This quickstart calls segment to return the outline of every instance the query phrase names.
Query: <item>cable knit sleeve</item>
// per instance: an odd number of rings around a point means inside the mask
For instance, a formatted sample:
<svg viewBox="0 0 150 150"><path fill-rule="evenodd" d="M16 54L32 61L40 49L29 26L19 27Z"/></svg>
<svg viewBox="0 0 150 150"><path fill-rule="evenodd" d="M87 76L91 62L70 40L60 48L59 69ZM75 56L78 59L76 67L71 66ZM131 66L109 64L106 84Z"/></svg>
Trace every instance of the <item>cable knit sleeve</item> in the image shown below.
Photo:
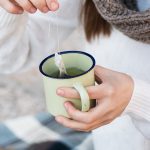
<svg viewBox="0 0 150 150"><path fill-rule="evenodd" d="M56 48L57 44L57 26L58 24L60 29L59 34L59 39L61 42L67 38L78 25L79 21L80 8L82 0L71 1L65 0L60 0L60 8L58 12L50 12L46 14L39 12L33 14L29 14L25 13L22 15L16 15L7 13L4 9L0 8L0 74L8 74L16 72L21 70L25 70L30 68L36 65L38 65L41 60L44 57L54 52ZM49 29L50 26L50 31Z"/></svg>
<svg viewBox="0 0 150 150"><path fill-rule="evenodd" d="M134 113L134 114L147 120L150 121L150 84L140 80L136 79L134 79L134 89L133 94L131 100L126 109L125 112Z"/></svg>

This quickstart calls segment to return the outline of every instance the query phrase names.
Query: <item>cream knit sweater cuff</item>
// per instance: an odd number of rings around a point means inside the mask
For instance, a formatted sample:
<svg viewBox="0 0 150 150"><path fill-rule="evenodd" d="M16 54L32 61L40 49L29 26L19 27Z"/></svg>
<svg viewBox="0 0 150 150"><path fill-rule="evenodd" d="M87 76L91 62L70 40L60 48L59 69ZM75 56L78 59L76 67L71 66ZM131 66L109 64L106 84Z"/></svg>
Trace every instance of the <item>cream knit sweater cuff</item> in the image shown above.
<svg viewBox="0 0 150 150"><path fill-rule="evenodd" d="M134 89L132 97L130 102L126 108L125 110L125 114L126 112L129 113L127 112L131 113L135 113L134 114L139 116L149 121L150 121L150 84L149 84L145 82L134 78L133 81L134 79Z"/></svg>

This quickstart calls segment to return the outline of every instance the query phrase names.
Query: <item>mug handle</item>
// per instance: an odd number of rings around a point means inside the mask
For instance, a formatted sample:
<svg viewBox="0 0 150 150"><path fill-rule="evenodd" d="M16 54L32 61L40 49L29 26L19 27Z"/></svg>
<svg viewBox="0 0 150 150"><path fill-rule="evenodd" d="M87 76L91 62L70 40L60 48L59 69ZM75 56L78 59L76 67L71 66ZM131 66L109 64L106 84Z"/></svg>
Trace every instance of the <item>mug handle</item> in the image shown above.
<svg viewBox="0 0 150 150"><path fill-rule="evenodd" d="M90 108L90 99L88 94L84 86L80 83L75 83L73 86L78 92L80 96L81 100L82 107L82 111L85 112L89 110Z"/></svg>

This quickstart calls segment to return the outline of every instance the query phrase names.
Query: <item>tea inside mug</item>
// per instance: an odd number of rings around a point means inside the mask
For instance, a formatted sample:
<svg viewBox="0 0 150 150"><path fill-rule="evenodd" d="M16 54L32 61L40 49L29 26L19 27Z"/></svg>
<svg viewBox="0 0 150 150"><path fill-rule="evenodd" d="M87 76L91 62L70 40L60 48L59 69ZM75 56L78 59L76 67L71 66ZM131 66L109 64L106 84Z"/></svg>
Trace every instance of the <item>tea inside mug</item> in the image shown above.
<svg viewBox="0 0 150 150"><path fill-rule="evenodd" d="M73 77L77 77L84 74L88 73L88 70L89 72L94 65L95 67L95 62L94 58L90 55L84 52L78 51L63 51L65 52L60 52L61 55L64 62L64 63L66 70L68 76L66 77L67 76L62 77L58 77L60 72L58 68L55 63L55 54L53 54L49 56L43 60L40 66L40 69L43 74L48 77L57 78L65 78L69 79Z"/></svg>
<svg viewBox="0 0 150 150"><path fill-rule="evenodd" d="M66 68L67 74L68 75L63 74L65 75L61 76L61 78L68 78L68 76L71 77L73 77L81 74L85 72L85 71L79 68L75 67L69 67L71 68ZM51 75L49 76L56 78L60 78L59 73L60 75L60 71L58 70L55 71L48 74Z"/></svg>
<svg viewBox="0 0 150 150"><path fill-rule="evenodd" d="M69 76L67 73L65 65L62 57L59 53L55 53L55 65L58 67L59 71L59 76L57 77L64 77L67 76L65 77Z"/></svg>

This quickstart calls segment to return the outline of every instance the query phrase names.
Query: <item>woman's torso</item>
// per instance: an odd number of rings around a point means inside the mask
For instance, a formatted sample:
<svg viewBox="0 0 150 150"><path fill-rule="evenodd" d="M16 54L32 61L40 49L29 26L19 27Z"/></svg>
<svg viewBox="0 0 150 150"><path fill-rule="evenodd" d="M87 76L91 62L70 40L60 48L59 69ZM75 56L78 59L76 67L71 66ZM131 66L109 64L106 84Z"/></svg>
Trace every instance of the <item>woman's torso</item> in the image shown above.
<svg viewBox="0 0 150 150"><path fill-rule="evenodd" d="M92 43L86 43L86 50L94 56L96 60L97 64L111 69L122 72L127 73L137 78L150 82L150 75L149 77L150 71L150 45L148 44L141 43L137 41L135 41L129 38L118 31L114 29L110 37L101 37L100 39L96 40L91 44Z"/></svg>

